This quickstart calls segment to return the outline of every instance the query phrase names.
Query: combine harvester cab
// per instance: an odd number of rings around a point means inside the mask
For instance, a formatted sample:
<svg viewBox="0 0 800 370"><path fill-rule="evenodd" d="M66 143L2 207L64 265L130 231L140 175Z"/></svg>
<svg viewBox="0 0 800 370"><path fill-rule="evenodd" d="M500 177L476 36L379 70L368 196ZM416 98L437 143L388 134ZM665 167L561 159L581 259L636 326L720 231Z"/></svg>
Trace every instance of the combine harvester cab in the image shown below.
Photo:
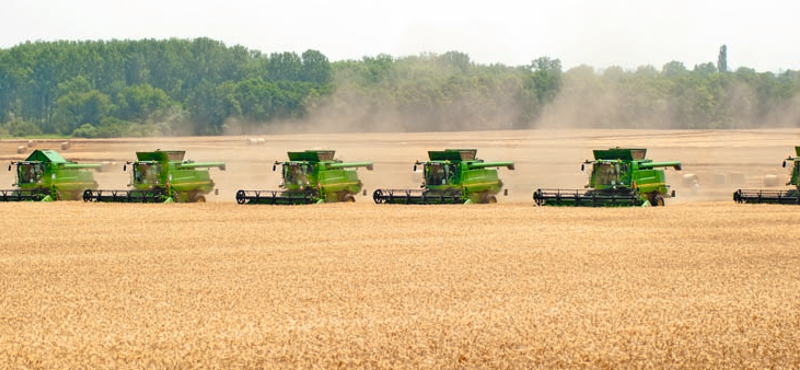
<svg viewBox="0 0 800 370"><path fill-rule="evenodd" d="M289 160L284 162L276 161L273 165L273 171L277 170L279 164L282 175L281 190L238 190L236 194L236 203L243 204L294 205L333 202L355 202L354 195L360 193L363 185L359 179L356 169L363 166L368 170L373 170L373 162L355 162L349 163L334 159L335 150L307 150L302 152L287 152Z"/></svg>
<svg viewBox="0 0 800 370"><path fill-rule="evenodd" d="M676 161L668 162L655 162L645 158L646 149L634 149L614 148L606 150L593 150L595 161L586 160L581 167L583 171L586 165L591 165L591 173L589 182L584 189L539 189L534 192L533 197L535 204L539 206L584 206L588 207L625 206L665 206L664 198L675 197L675 192L666 184L664 170L660 168L672 167L676 170L681 170L681 163Z"/></svg>
<svg viewBox="0 0 800 370"><path fill-rule="evenodd" d="M161 203L166 202L206 202L206 197L212 190L218 193L214 188L215 183L211 180L208 168L216 167L223 171L227 168L224 162L213 162L197 163L190 160L184 160L185 151L165 151L157 150L153 152L137 152L137 161L127 162L122 171L126 171L129 165L131 169L131 182L127 190L86 190L83 194L84 201L89 202Z"/></svg>
<svg viewBox="0 0 800 370"><path fill-rule="evenodd" d="M19 188L7 190L0 190L0 201L40 201L63 200L79 200L86 189L96 189L97 184L93 177L91 170L102 171L102 164L81 164L65 160L57 151L44 149L34 151L24 160L9 163L8 171L15 167L17 182L13 185Z"/></svg>
<svg viewBox="0 0 800 370"><path fill-rule="evenodd" d="M733 200L737 203L786 204L800 204L800 146L795 146L795 157L790 156L784 160L782 166L787 168L787 161L794 162L789 180L786 185L794 186L794 188L782 190L741 189L736 190L733 194Z"/></svg>
<svg viewBox="0 0 800 370"><path fill-rule="evenodd" d="M373 194L373 199L376 204L457 204L480 203L497 203L496 195L501 191L503 184L499 178L497 169L502 166L514 171L514 163L509 161L503 162L486 162L476 157L477 149L446 149L442 151L428 151L429 161L425 162L416 162L414 166L414 173L422 165L424 178L420 189L376 189ZM507 195L506 189L503 195Z"/></svg>

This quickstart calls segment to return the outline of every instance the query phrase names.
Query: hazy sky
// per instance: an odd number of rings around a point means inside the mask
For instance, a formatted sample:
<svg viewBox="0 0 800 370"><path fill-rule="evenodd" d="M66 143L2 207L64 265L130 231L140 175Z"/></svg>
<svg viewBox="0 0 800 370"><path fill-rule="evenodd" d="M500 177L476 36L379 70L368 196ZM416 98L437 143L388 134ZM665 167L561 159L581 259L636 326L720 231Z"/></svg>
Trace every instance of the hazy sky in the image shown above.
<svg viewBox="0 0 800 370"><path fill-rule="evenodd" d="M410 0L391 2L376 0L302 1L208 0L139 0L135 1L75 0L6 0L0 7L0 48L8 48L26 41L76 40L207 37L222 41L229 46L237 44L265 52L319 50L331 60L353 59L385 53L395 56L417 55L423 52L442 53L453 50L468 53L474 62L523 65L540 56L558 57L566 68L584 64L597 68L619 65L627 69L649 64L659 69L667 62L677 59L691 69L697 63L716 62L720 45L728 45L728 68L750 67L759 71L800 70L800 2L765 0L759 2L683 0L657 1L599 0L507 1L463 1Z"/></svg>

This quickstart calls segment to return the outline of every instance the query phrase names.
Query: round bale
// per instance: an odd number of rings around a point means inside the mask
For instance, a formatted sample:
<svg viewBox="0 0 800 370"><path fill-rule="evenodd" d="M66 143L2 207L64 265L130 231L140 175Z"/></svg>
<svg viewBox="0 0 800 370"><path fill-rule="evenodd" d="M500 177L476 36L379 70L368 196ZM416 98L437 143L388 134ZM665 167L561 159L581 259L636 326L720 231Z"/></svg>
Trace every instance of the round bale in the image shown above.
<svg viewBox="0 0 800 370"><path fill-rule="evenodd" d="M68 141L66 141L61 143L61 149L63 150L67 150L71 147L71 143Z"/></svg>
<svg viewBox="0 0 800 370"><path fill-rule="evenodd" d="M27 146L31 148L35 146L36 142L35 140L28 140L27 142Z"/></svg>
<svg viewBox="0 0 800 370"><path fill-rule="evenodd" d="M696 174L684 174L683 176L682 174L682 178L681 182L683 186L692 186L694 183L699 182Z"/></svg>
<svg viewBox="0 0 800 370"><path fill-rule="evenodd" d="M18 146L17 149L17 153L20 154L25 153L26 149L26 147L24 146Z"/></svg>

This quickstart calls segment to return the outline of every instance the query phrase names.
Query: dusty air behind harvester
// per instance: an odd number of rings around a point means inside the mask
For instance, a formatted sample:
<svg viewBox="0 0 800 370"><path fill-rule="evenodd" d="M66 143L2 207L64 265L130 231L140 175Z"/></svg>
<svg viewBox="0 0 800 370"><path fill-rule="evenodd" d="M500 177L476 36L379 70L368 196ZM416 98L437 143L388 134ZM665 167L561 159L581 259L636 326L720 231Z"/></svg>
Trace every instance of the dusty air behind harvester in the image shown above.
<svg viewBox="0 0 800 370"><path fill-rule="evenodd" d="M205 196L214 190L214 183L210 177L208 169L216 167L224 171L226 167L224 162L213 162L199 163L189 160L184 160L185 151L164 151L159 150L151 152L137 152L137 161L127 162L122 171L127 171L128 165L131 169L131 182L127 190L86 190L83 194L84 201L91 202L117 202L140 203L180 202L206 202Z"/></svg>
<svg viewBox="0 0 800 370"><path fill-rule="evenodd" d="M94 180L92 170L101 171L102 164L81 164L65 160L60 154L53 150L34 150L25 160L10 163L8 168L9 172L15 165L17 182L13 185L19 188L7 190L0 190L0 201L37 201L60 200L79 200L84 190L96 188L97 184Z"/></svg>
<svg viewBox="0 0 800 370"><path fill-rule="evenodd" d="M496 195L501 191L503 184L498 177L497 167L506 167L510 170L514 170L514 162L486 162L476 157L477 149L446 149L442 151L428 151L429 161L425 162L416 161L413 171L417 172L418 166L422 166L424 179L420 189L376 189L373 194L373 199L376 204L451 204L474 203L497 203Z"/></svg>
<svg viewBox="0 0 800 370"><path fill-rule="evenodd" d="M238 204L253 204L294 205L333 202L355 202L354 195L360 193L363 183L359 180L356 168L364 167L368 170L373 170L373 162L343 162L334 158L335 150L307 150L302 152L287 152L289 160L282 162L276 161L273 165L273 172L280 165L282 175L281 190L238 190L236 194L236 200Z"/></svg>
<svg viewBox="0 0 800 370"><path fill-rule="evenodd" d="M641 206L645 205L660 206L665 206L664 198L674 197L676 192L670 190L665 180L664 167L672 167L676 170L681 170L681 163L676 161L666 162L655 162L645 158L646 149L627 149L618 147L605 150L593 150L595 161L585 160L580 169L585 170L585 165L590 164L592 169L589 182L584 189L539 189L534 192L533 197L535 204L541 206L580 206L593 207L616 206Z"/></svg>
<svg viewBox="0 0 800 370"><path fill-rule="evenodd" d="M786 184L794 186L794 188L782 190L770 190L738 189L733 194L733 200L737 203L753 203L776 204L800 204L800 146L795 146L796 157L789 156L783 162L783 168L787 167L787 161L794 162L789 180Z"/></svg>

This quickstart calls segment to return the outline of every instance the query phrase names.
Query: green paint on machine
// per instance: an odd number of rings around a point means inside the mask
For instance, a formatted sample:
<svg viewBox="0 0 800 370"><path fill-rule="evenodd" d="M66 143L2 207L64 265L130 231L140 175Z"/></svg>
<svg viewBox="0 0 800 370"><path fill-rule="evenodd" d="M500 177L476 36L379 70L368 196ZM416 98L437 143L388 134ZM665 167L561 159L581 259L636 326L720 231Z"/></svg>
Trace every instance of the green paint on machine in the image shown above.
<svg viewBox="0 0 800 370"><path fill-rule="evenodd" d="M161 203L182 202L192 202L201 203L206 201L206 195L213 191L215 184L210 177L209 168L217 168L224 171L226 167L225 162L204 162L200 163L184 159L186 151L164 151L159 150L151 152L137 152L137 161L127 162L123 170L131 169L131 182L128 189L122 190L86 190L83 194L84 201L89 202Z"/></svg>
<svg viewBox="0 0 800 370"><path fill-rule="evenodd" d="M373 194L373 200L377 204L446 204L497 203L496 195L502 190L503 184L499 178L497 169L502 166L514 171L514 162L486 162L476 157L477 149L446 149L442 151L428 151L429 160L425 162L416 162L414 166L415 173L421 166L424 179L419 189L376 189Z"/></svg>
<svg viewBox="0 0 800 370"><path fill-rule="evenodd" d="M0 201L40 201L63 200L79 200L83 192L88 189L93 189L98 186L94 179L92 170L97 171L102 171L102 164L81 164L64 159L59 153L52 149L34 150L25 160L11 162L8 167L9 171L16 169L16 189L0 190Z"/></svg>
<svg viewBox="0 0 800 370"><path fill-rule="evenodd" d="M289 205L314 204L336 202L354 202L356 194L360 192L363 185L358 176L356 169L360 168L373 169L373 162L344 162L334 158L335 150L308 150L300 152L287 152L289 160L282 162L276 161L273 165L273 171L280 169L282 177L281 190L238 190L236 194L236 200L238 204L256 204Z"/></svg>
<svg viewBox="0 0 800 370"><path fill-rule="evenodd" d="M681 170L681 163L676 161L662 162L654 162L646 157L646 149L633 149L616 147L606 150L593 150L594 160L582 163L582 171L590 164L591 171L589 182L584 189L537 189L532 196L537 206L577 206L590 207L665 206L665 198L675 197L675 192L670 190L670 186L666 184L664 168L672 167L676 170Z"/></svg>

